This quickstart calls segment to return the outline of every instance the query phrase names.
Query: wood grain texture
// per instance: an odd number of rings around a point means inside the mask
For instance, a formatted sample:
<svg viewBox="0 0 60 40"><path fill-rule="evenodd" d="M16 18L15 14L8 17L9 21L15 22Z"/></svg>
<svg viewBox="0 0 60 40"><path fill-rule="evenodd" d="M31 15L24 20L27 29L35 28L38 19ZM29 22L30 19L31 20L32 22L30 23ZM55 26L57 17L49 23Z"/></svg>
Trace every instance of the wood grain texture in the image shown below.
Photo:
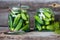
<svg viewBox="0 0 60 40"><path fill-rule="evenodd" d="M0 27L0 40L60 40L60 35L58 34L53 33L55 32L35 32L37 31L33 32L35 31L31 32L24 33L17 35L19 34L5 34L5 32L9 32L8 29L8 27Z"/></svg>
<svg viewBox="0 0 60 40"><path fill-rule="evenodd" d="M26 33L21 35L22 34L18 35L13 35L15 34L11 35L5 34L4 33L0 33L0 40L60 40L60 35L55 34L52 32L28 32L30 33ZM45 35L47 36L44 36Z"/></svg>
<svg viewBox="0 0 60 40"><path fill-rule="evenodd" d="M8 26L8 16L9 12L8 9L1 9L0 12L0 26Z"/></svg>

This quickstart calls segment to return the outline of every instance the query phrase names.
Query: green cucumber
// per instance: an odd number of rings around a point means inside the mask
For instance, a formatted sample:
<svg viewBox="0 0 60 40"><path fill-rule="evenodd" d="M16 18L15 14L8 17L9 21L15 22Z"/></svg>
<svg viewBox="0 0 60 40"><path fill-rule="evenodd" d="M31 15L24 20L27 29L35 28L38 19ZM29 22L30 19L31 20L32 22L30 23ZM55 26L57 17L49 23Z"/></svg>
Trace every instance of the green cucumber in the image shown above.
<svg viewBox="0 0 60 40"><path fill-rule="evenodd" d="M16 25L15 31L18 31L20 28L21 30L21 28L23 21L21 18L20 20L17 26Z"/></svg>
<svg viewBox="0 0 60 40"><path fill-rule="evenodd" d="M46 30L49 30L53 31L54 29L53 25L49 25L45 27L48 29Z"/></svg>
<svg viewBox="0 0 60 40"><path fill-rule="evenodd" d="M50 14L47 12L42 13L48 18L51 18L51 14Z"/></svg>
<svg viewBox="0 0 60 40"><path fill-rule="evenodd" d="M40 24L36 24L36 28L40 31L42 30L42 26L41 28Z"/></svg>
<svg viewBox="0 0 60 40"><path fill-rule="evenodd" d="M42 29L45 29L45 26L42 26Z"/></svg>
<svg viewBox="0 0 60 40"><path fill-rule="evenodd" d="M45 25L49 25L50 23L50 21L45 21Z"/></svg>
<svg viewBox="0 0 60 40"><path fill-rule="evenodd" d="M26 21L26 24L30 23L28 22L30 21Z"/></svg>
<svg viewBox="0 0 60 40"><path fill-rule="evenodd" d="M25 14L23 13L21 13L21 14L23 20L27 20L27 18Z"/></svg>
<svg viewBox="0 0 60 40"><path fill-rule="evenodd" d="M51 21L51 18L47 19L49 18L43 18L44 21Z"/></svg>
<svg viewBox="0 0 60 40"><path fill-rule="evenodd" d="M20 14L18 14L14 19L13 26L15 27L19 21L20 19Z"/></svg>
<svg viewBox="0 0 60 40"><path fill-rule="evenodd" d="M29 15L25 15L27 16L28 19L29 17Z"/></svg>
<svg viewBox="0 0 60 40"><path fill-rule="evenodd" d="M9 24L9 28L12 32L14 30L12 21L12 17L13 16L9 15L9 19L8 24Z"/></svg>
<svg viewBox="0 0 60 40"><path fill-rule="evenodd" d="M55 20L53 16L51 19L53 22Z"/></svg>
<svg viewBox="0 0 60 40"><path fill-rule="evenodd" d="M60 29L59 22L55 22L54 24L55 30L54 28L55 32L55 33L60 34Z"/></svg>
<svg viewBox="0 0 60 40"><path fill-rule="evenodd" d="M43 24L43 22L38 16L34 16L35 20L41 24Z"/></svg>
<svg viewBox="0 0 60 40"><path fill-rule="evenodd" d="M58 30L59 28L59 22L54 22L54 26L55 30Z"/></svg>
<svg viewBox="0 0 60 40"><path fill-rule="evenodd" d="M28 11L21 9L21 12L26 13Z"/></svg>
<svg viewBox="0 0 60 40"><path fill-rule="evenodd" d="M29 31L27 29L29 28L28 24L24 26L19 30L26 31L26 30Z"/></svg>

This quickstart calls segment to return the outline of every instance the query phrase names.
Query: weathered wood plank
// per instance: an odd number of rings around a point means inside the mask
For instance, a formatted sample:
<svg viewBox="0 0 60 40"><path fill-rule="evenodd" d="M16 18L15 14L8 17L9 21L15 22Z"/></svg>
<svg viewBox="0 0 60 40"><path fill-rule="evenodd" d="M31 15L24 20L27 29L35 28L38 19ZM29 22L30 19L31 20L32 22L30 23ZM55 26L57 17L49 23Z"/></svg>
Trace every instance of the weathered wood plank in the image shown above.
<svg viewBox="0 0 60 40"><path fill-rule="evenodd" d="M8 32L8 27L0 27L0 40L60 40L60 35L58 34L53 33L55 32L35 32L37 31L33 32L29 32L17 35L16 34L10 35L12 34L4 34L4 32Z"/></svg>
<svg viewBox="0 0 60 40"><path fill-rule="evenodd" d="M0 26L8 26L8 16L9 12L8 9L0 9Z"/></svg>
<svg viewBox="0 0 60 40"><path fill-rule="evenodd" d="M0 40L60 40L60 35L56 34L54 32L28 32L29 33L19 34L19 35L16 35L16 34L15 35L14 34L13 35L10 35L10 34L4 34L4 32L6 32L8 29L4 27L2 29L0 29ZM2 29L4 29L4 31ZM1 28L1 27L0 27ZM4 28L5 28L5 29Z"/></svg>

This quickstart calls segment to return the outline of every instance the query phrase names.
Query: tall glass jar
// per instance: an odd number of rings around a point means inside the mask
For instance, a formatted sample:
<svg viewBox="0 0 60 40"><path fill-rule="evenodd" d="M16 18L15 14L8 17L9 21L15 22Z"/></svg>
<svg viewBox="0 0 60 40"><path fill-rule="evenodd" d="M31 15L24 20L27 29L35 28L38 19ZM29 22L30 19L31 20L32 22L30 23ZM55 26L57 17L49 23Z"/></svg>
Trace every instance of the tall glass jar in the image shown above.
<svg viewBox="0 0 60 40"><path fill-rule="evenodd" d="M54 31L54 24L53 26L54 22L54 15L53 11L49 8L40 8L36 13L35 17L34 15L35 23L35 30L42 31Z"/></svg>
<svg viewBox="0 0 60 40"><path fill-rule="evenodd" d="M11 9L9 14L8 19L9 28L10 32L18 32L22 31L27 32L30 30L29 27L29 16L27 12L27 10L17 7L12 7L12 9Z"/></svg>

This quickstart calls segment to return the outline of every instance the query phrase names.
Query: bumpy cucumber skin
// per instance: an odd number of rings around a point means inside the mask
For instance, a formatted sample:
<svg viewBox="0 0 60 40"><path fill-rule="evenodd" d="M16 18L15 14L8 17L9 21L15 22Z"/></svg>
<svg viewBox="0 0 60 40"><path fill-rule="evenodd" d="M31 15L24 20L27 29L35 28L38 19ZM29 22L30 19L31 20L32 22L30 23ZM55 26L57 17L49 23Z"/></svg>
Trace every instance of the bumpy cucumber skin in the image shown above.
<svg viewBox="0 0 60 40"><path fill-rule="evenodd" d="M13 26L12 17L9 13L9 18L8 16L9 22L8 20L9 28L12 32L14 30Z"/></svg>
<svg viewBox="0 0 60 40"><path fill-rule="evenodd" d="M42 13L48 18L51 18L51 14L50 14L47 12Z"/></svg>
<svg viewBox="0 0 60 40"><path fill-rule="evenodd" d="M21 13L21 14L23 20L27 20L27 18L25 14L23 13Z"/></svg>
<svg viewBox="0 0 60 40"><path fill-rule="evenodd" d="M19 28L20 30L23 22L23 20L20 20L18 24L15 29L16 32L17 30L18 32Z"/></svg>
<svg viewBox="0 0 60 40"><path fill-rule="evenodd" d="M14 18L13 27L15 27L18 23L20 18L20 14L19 14Z"/></svg>
<svg viewBox="0 0 60 40"><path fill-rule="evenodd" d="M28 30L29 28L28 24L27 23L25 26L20 29L20 30L25 31L30 31Z"/></svg>
<svg viewBox="0 0 60 40"><path fill-rule="evenodd" d="M43 30L42 29L42 28L38 23L36 26L39 31Z"/></svg>
<svg viewBox="0 0 60 40"><path fill-rule="evenodd" d="M38 16L34 16L35 20L41 24L43 24L43 22Z"/></svg>

